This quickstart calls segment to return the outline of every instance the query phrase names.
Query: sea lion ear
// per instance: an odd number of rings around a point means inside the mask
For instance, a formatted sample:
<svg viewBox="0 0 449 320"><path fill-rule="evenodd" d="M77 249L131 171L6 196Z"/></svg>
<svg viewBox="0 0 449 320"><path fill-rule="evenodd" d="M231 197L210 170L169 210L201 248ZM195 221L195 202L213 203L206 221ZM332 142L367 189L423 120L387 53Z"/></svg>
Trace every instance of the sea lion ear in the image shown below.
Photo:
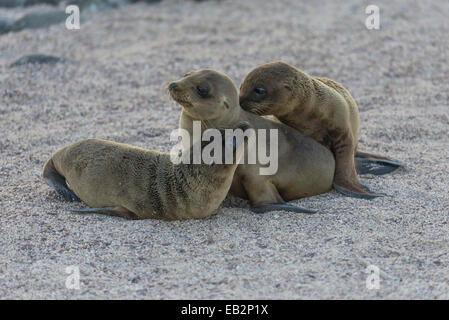
<svg viewBox="0 0 449 320"><path fill-rule="evenodd" d="M286 84L284 84L284 88L290 91L292 91L292 89L290 85Z"/></svg>

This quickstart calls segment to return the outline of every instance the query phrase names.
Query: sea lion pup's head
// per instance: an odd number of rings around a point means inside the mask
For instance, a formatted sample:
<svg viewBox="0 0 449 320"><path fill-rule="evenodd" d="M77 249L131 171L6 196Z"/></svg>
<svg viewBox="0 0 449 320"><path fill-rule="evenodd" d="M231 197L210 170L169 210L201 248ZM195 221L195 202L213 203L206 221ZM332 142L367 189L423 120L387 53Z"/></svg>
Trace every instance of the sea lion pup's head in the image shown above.
<svg viewBox="0 0 449 320"><path fill-rule="evenodd" d="M251 71L245 78L240 88L240 105L244 110L261 115L266 115L270 114L277 115L288 112L290 108L294 106L297 102L296 100L303 95L298 95L298 88L301 88L304 82L301 72L294 67L282 62L272 62L260 66Z"/></svg>
<svg viewBox="0 0 449 320"><path fill-rule="evenodd" d="M227 75L213 70L205 69L200 70L187 73L182 79L170 83L168 87L171 97L177 102L183 106L183 110L190 116L195 119L202 120L210 120L218 118L226 111L238 106L238 92L233 82Z"/></svg>

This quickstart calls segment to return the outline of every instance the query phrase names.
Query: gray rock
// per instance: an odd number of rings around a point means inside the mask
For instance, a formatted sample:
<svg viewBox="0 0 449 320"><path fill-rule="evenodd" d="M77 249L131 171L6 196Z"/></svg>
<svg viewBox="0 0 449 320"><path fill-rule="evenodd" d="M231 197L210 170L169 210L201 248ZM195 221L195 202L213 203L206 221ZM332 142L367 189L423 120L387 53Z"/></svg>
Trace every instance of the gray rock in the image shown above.
<svg viewBox="0 0 449 320"><path fill-rule="evenodd" d="M45 28L51 25L64 22L68 16L64 11L58 10L49 10L45 11L39 11L30 13L15 21L13 21L6 19L0 19L0 35L13 31L20 31L26 29L32 29ZM82 10L87 10L91 12L98 12L121 7L122 6L130 3L143 2L150 4L161 2L163 0L65 0L66 4L70 4L77 5ZM55 5L64 0L0 0L0 7L17 7L33 5L43 3Z"/></svg>
<svg viewBox="0 0 449 320"><path fill-rule="evenodd" d="M10 19L0 18L0 35L3 34L8 33L10 30L13 23L13 20Z"/></svg>
<svg viewBox="0 0 449 320"><path fill-rule="evenodd" d="M66 3L69 4L77 5L80 9L81 11L86 10L90 12L98 12L105 11L111 9L118 8L131 2L130 0L72 0Z"/></svg>
<svg viewBox="0 0 449 320"><path fill-rule="evenodd" d="M17 7L30 6L40 4L45 4L56 5L61 1L59 0L0 0L0 7L12 8Z"/></svg>
<svg viewBox="0 0 449 320"><path fill-rule="evenodd" d="M64 11L60 10L52 10L50 11L40 11L27 14L13 23L11 27L11 31L20 31L26 29L33 29L44 28L54 24L63 23L61 22L65 21L68 15Z"/></svg>
<svg viewBox="0 0 449 320"><path fill-rule="evenodd" d="M24 5L25 1L26 0L0 0L0 7L12 8L16 7L20 7Z"/></svg>
<svg viewBox="0 0 449 320"><path fill-rule="evenodd" d="M80 10L87 10L91 12L97 12L104 11L121 7L127 4L140 2L144 2L150 4L161 2L163 0L69 0L65 2L68 4L79 5Z"/></svg>
<svg viewBox="0 0 449 320"><path fill-rule="evenodd" d="M56 5L57 5L62 1L58 0L25 0L24 6L29 6L41 4ZM3 0L0 0L1 1Z"/></svg>
<svg viewBox="0 0 449 320"><path fill-rule="evenodd" d="M66 5L72 4L77 5L82 9L88 8L90 12L91 11L102 11L113 8L117 8L129 3L144 2L149 4L161 2L163 0L0 0L0 7L14 8L15 7L23 7L41 4L57 5L61 2L65 1Z"/></svg>
<svg viewBox="0 0 449 320"><path fill-rule="evenodd" d="M158 3L162 1L163 0L131 0L130 2L134 3L139 2L143 2L149 4Z"/></svg>
<svg viewBox="0 0 449 320"><path fill-rule="evenodd" d="M26 55L20 58L10 65L10 67L14 67L27 64L54 64L60 62L64 62L68 61L64 58L47 55L41 54L33 54L29 55Z"/></svg>

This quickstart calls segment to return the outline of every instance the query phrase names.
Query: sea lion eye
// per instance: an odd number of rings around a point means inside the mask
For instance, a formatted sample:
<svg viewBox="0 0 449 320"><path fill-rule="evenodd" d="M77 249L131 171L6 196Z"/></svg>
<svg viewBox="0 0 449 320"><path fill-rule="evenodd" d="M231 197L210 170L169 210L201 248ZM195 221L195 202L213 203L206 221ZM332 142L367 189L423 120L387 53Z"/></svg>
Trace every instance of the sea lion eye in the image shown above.
<svg viewBox="0 0 449 320"><path fill-rule="evenodd" d="M262 97L264 97L266 94L266 89L262 86L258 86L254 88L254 92L257 96Z"/></svg>
<svg viewBox="0 0 449 320"><path fill-rule="evenodd" d="M205 83L198 85L196 88L198 95L203 98L207 97L209 94L209 86Z"/></svg>

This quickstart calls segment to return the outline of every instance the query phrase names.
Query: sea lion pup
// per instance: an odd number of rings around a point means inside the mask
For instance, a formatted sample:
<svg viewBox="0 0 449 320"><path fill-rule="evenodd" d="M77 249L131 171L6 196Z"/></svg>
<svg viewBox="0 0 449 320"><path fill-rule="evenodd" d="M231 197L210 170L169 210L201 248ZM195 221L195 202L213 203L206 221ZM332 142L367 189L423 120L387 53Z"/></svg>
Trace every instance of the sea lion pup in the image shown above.
<svg viewBox="0 0 449 320"><path fill-rule="evenodd" d="M298 212L313 213L314 211L287 204L286 201L324 193L331 189L334 174L335 162L331 152L327 149L312 139L305 137L296 130L279 122L269 120L241 109L238 100L238 91L231 79L225 74L211 70L203 69L186 74L182 79L169 84L168 89L172 98L182 106L182 111L179 123L180 128L187 130L192 135L194 120L201 121L201 130L233 126L242 121L247 121L252 129L275 129L278 133L278 141L268 141L267 150L271 150L270 143L278 143L278 171L272 175L260 175L260 168L265 167L258 162L250 165L248 160L249 154L245 152L244 162L238 165L231 188L231 193L239 197L250 200L253 212L265 212L279 210ZM183 141L185 149L191 145L191 141ZM256 136L257 140L261 138Z"/></svg>
<svg viewBox="0 0 449 320"><path fill-rule="evenodd" d="M334 153L336 162L334 182L334 189L346 195L359 198L371 199L382 195L371 192L359 182L356 170L355 157L360 166L360 172L383 174L393 171L402 164L384 157L361 152L357 152L359 121L358 107L351 95L342 85L332 80L325 78L312 77L290 65L280 62L271 62L258 67L250 72L243 81L240 90L240 103L243 109L259 115L273 115L282 122L298 130L303 134L312 138L328 148ZM371 168L372 161L388 167L375 169Z"/></svg>
<svg viewBox="0 0 449 320"><path fill-rule="evenodd" d="M68 201L81 200L93 208L70 211L79 212L95 212L135 219L151 218L168 220L202 218L207 216L219 206L228 193L237 164L243 152L245 142L241 143L234 141L233 156L234 164L175 164L171 161L170 154L140 148L124 144L95 139L88 139L60 149L44 165L43 174L44 180ZM246 129L249 125L242 123L239 128ZM222 143L226 143L223 135ZM207 144L203 141L202 148Z"/></svg>

